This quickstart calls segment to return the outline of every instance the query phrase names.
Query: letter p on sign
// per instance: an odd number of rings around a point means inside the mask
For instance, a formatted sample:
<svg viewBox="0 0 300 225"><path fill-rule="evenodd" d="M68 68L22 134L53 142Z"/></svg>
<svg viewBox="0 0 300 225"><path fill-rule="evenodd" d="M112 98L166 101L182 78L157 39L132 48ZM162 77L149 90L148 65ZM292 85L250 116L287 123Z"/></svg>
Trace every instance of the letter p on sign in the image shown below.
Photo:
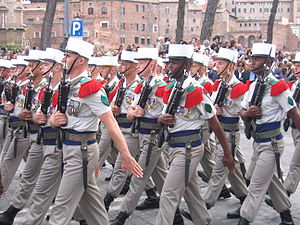
<svg viewBox="0 0 300 225"><path fill-rule="evenodd" d="M70 24L70 36L73 37L83 37L83 20L72 20Z"/></svg>

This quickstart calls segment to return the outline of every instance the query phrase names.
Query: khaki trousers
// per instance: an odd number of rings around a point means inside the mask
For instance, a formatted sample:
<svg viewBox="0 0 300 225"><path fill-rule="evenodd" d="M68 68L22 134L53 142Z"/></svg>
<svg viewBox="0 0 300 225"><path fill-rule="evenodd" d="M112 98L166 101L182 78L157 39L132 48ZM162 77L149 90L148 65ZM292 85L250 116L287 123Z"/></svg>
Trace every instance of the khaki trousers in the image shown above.
<svg viewBox="0 0 300 225"><path fill-rule="evenodd" d="M107 128L102 122L99 127L100 127L101 131L101 136L99 144L99 163L100 169L105 161L106 160L111 164L115 164L116 158L117 160L118 153L117 149L114 147L112 147L112 141L107 129Z"/></svg>
<svg viewBox="0 0 300 225"><path fill-rule="evenodd" d="M25 216L24 216L22 224L25 225L40 225L43 221L49 208L51 205L55 197L61 180L62 170L62 151L55 146L47 146L43 146L44 155L44 159L43 164L41 168L40 175L37 180L35 188L33 192L31 201L30 206Z"/></svg>
<svg viewBox="0 0 300 225"><path fill-rule="evenodd" d="M78 205L80 211L83 215L87 223L91 225L108 225L109 223L108 216L103 203L98 186L97 187L94 170L99 159L99 153L98 146L96 143L88 146L87 155L88 153L88 169L87 173L88 179L87 188L85 191L83 184L82 154L80 146L63 145L63 160L64 168L62 178L59 187L54 206L52 209L49 224L54 225L64 225L69 224Z"/></svg>
<svg viewBox="0 0 300 225"><path fill-rule="evenodd" d="M30 197L33 191L41 169L43 162L43 146L36 143L36 141L33 141L30 148L28 153L28 157L23 170L21 179L14 194L14 196L10 204L14 207L18 209L23 209L26 203Z"/></svg>
<svg viewBox="0 0 300 225"><path fill-rule="evenodd" d="M298 186L300 179L300 133L298 129L292 129L292 135L295 147L295 148L290 165L289 171L286 178L284 182L285 189L291 194L295 192Z"/></svg>
<svg viewBox="0 0 300 225"><path fill-rule="evenodd" d="M5 138L7 136L8 126L8 120L6 116L0 115L0 154L4 146ZM4 131L4 126L5 128L5 133L3 133Z"/></svg>
<svg viewBox="0 0 300 225"><path fill-rule="evenodd" d="M242 205L240 213L242 217L246 219L251 222L254 221L255 217L256 217L262 202L265 198L265 194L268 192L272 200L274 207L277 212L282 212L289 209L291 205L284 187L280 180L278 179L276 167L275 156L273 148L271 142L262 143L258 143L254 142L253 146L254 152L253 150L252 160L254 164L254 168L250 184L248 188L248 194L245 200ZM282 154L284 147L284 140L278 140L278 149Z"/></svg>
<svg viewBox="0 0 300 225"><path fill-rule="evenodd" d="M107 193L114 197L115 198L117 198L122 190L126 180L129 175L129 173L123 172L122 169L122 160L120 154L119 153L115 164L115 165L113 174L108 187ZM134 159L140 150L139 143L139 138L137 134L133 134L130 132L123 132L124 136L130 152Z"/></svg>
<svg viewBox="0 0 300 225"><path fill-rule="evenodd" d="M131 215L135 209L142 194L145 188L146 190L148 185L150 176L151 176L159 193L161 192L167 173L166 163L162 154L162 148L158 148L156 144L152 150L150 159L148 167L146 164L147 153L149 144L150 135L144 134L139 134L140 143L141 149L141 154L138 161L139 165L143 168L143 178L132 177L129 190L121 204L120 211L125 212Z"/></svg>
<svg viewBox="0 0 300 225"><path fill-rule="evenodd" d="M223 187L227 178L227 176L231 186L231 188L237 197L245 197L248 193L246 185L242 174L240 169L239 160L234 156L235 164L235 172L231 173L229 172L228 168L224 167L222 160L224 154L223 149L217 139L217 148L215 154L216 162L208 186L207 190L204 196L205 201L210 207L214 206L218 199L219 194L220 194ZM240 133L236 132L235 141L237 146L239 146L240 137ZM226 137L230 147L231 145L230 132L225 132ZM236 152L240 151L240 148L236 147Z"/></svg>
<svg viewBox="0 0 300 225"><path fill-rule="evenodd" d="M4 189L6 190L8 189L19 166L22 159L25 155L29 149L31 145L31 142L29 137L25 138L23 136L23 132L24 131L20 130L18 135L19 137L17 144L17 154L15 159L14 156L14 141L16 137L16 132L18 132L19 131L14 131L14 137L11 142L11 136L10 131L5 141L4 149L3 149L1 158L3 159L1 166L1 182Z"/></svg>
<svg viewBox="0 0 300 225"><path fill-rule="evenodd" d="M200 180L196 172L197 166L200 162L203 155L203 145L196 147L192 148L191 153L191 161L189 169L189 182L187 188L185 185L185 164L186 152L185 148L177 147L179 148L169 148L170 159L171 161L169 170L161 193L160 200L160 206L156 220L155 225L172 225L174 217L175 212L181 201L182 197L184 197L186 201L194 223L196 225L205 225L210 224L211 220L211 216L206 208L206 206L200 192Z"/></svg>

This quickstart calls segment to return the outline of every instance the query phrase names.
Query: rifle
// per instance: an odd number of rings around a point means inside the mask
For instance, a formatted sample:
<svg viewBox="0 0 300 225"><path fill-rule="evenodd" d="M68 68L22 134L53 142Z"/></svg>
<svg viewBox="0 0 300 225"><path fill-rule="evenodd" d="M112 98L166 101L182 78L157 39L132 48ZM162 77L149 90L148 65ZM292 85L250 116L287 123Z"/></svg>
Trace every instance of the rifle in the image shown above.
<svg viewBox="0 0 300 225"><path fill-rule="evenodd" d="M260 107L263 99L264 92L266 88L265 78L269 73L272 70L265 64L269 61L272 50L272 48L271 48L268 56L265 62L264 67L263 76L258 78L253 94L251 99L250 106L256 106ZM262 118L259 116L253 119L252 117L251 119L246 121L245 124L245 134L247 138L247 139L251 139L252 132L253 128L253 120Z"/></svg>
<svg viewBox="0 0 300 225"><path fill-rule="evenodd" d="M225 80L222 80L221 85L220 87L214 103L215 104L219 106L219 107L223 107L225 102L226 94L227 93L229 88L228 81L230 77L231 73L230 74L229 70L226 76Z"/></svg>
<svg viewBox="0 0 300 225"><path fill-rule="evenodd" d="M117 107L121 107L123 101L125 96L126 88L124 88L124 85L125 79L124 75L121 75L121 81L117 94L115 104Z"/></svg>
<svg viewBox="0 0 300 225"><path fill-rule="evenodd" d="M70 86L66 79L68 68L67 70L66 62L65 62L63 70L63 76L59 86L59 97L57 110L62 113L65 114L67 109L68 97L69 92L70 90ZM61 129L62 128L58 128L59 132L58 139L58 148L60 149L62 148L63 140Z"/></svg>
<svg viewBox="0 0 300 225"><path fill-rule="evenodd" d="M111 77L109 73L107 81L104 87L104 89L107 95L107 97L112 90L113 90L117 83L118 82L114 82L110 87L109 84L110 80L111 82Z"/></svg>
<svg viewBox="0 0 300 225"><path fill-rule="evenodd" d="M51 81L53 77L53 73L52 71L49 75L49 79L47 87L43 90L43 98L41 106L41 110L46 116L48 112L48 109L51 103L51 99L53 94L53 90L50 87ZM39 128L37 139L37 144L39 144L41 143L42 133L42 128L40 125ZM46 124L41 124L44 125Z"/></svg>
<svg viewBox="0 0 300 225"><path fill-rule="evenodd" d="M18 96L19 92L19 86L17 84L16 80L17 76L15 76L15 81L12 87L11 94L11 98L10 100L12 104L15 104L17 96Z"/></svg>
<svg viewBox="0 0 300 225"><path fill-rule="evenodd" d="M175 115L175 114L180 102L180 100L185 91L182 86L185 80L188 76L188 74L187 70L185 70L181 80L178 82L177 82L170 99L166 109L166 114ZM161 148L165 140L165 130L166 130L168 126L164 124L158 135L158 147Z"/></svg>
<svg viewBox="0 0 300 225"><path fill-rule="evenodd" d="M32 83L33 74L31 73L29 76L29 80L30 80L29 84L26 89L26 93L24 107L22 108L29 110L29 111L31 110L33 97L34 89ZM26 121L26 123L23 127L23 132L24 138L27 138L27 134L29 123L29 121Z"/></svg>
<svg viewBox="0 0 300 225"><path fill-rule="evenodd" d="M153 72L151 71L150 75L143 88L138 102L137 105L144 109L146 105L148 98L152 90L152 86L151 88L150 83L154 76ZM131 128L131 132L134 133L135 133L136 129L139 129L140 127L140 118L136 118L133 123Z"/></svg>
<svg viewBox="0 0 300 225"><path fill-rule="evenodd" d="M293 94L293 97L297 105L299 103L300 99L300 82L298 82L298 83L295 90ZM286 130L286 133L291 124L291 119L289 115L287 115L285 120L284 121L283 125L284 129L285 132Z"/></svg>

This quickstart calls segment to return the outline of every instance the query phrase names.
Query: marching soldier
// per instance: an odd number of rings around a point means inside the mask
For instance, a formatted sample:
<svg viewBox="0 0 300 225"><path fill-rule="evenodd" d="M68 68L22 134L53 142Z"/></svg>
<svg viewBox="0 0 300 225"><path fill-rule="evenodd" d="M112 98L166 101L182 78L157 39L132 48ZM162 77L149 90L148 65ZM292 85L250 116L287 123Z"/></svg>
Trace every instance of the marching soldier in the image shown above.
<svg viewBox="0 0 300 225"><path fill-rule="evenodd" d="M57 136L57 129L52 129L48 123L47 118L41 108L45 111L44 106L45 102L49 101L50 106L45 110L49 117L52 113L57 105L58 97L58 86L62 76L63 67L62 60L64 57L64 53L56 49L47 48L46 53L42 60L41 70L44 74L50 72L52 76L49 76L47 87L41 89L38 95L38 99L41 105L41 106L34 115L34 122L42 127L39 135L40 141L43 147L43 162L32 196L30 206L23 219L22 225L37 225L42 223L48 210L54 199L60 183L62 171L62 153L61 149L57 148L56 138ZM47 101L45 98L47 97L45 92L48 86L54 92Z"/></svg>
<svg viewBox="0 0 300 225"><path fill-rule="evenodd" d="M30 147L30 141L29 137L24 137L23 131L23 127L25 122L18 117L20 112L23 110L24 102L24 96L22 92L24 87L28 86L29 81L27 77L30 73L30 69L28 66L28 62L23 59L26 57L19 56L15 64L17 67L17 73L14 77L14 83L9 91L11 94L11 99L5 103L4 108L6 111L10 112L9 121L9 128L1 155L1 183L4 189L7 190L17 170L22 159Z"/></svg>
<svg viewBox="0 0 300 225"><path fill-rule="evenodd" d="M22 91L23 96L19 96L19 99L15 108L19 107L23 108L17 116L26 122L23 125L23 135L27 132L24 128L28 126L28 131L30 138L30 147L24 168L22 172L21 180L18 185L10 204L9 208L4 212L0 214L0 224L13 224L14 219L16 215L25 205L31 194L33 190L43 162L43 150L41 145L36 142L37 135L38 129L38 125L33 123L32 116L39 107L38 96L37 94L41 88L45 85L45 81L42 76L48 73L43 74L40 69L41 63L40 57L43 57L44 51L36 50L31 50L28 57L25 60L29 62L28 66L33 77L32 77L30 82ZM19 105L18 106L18 102L24 102L23 106ZM28 108L24 108L27 107L25 102L28 102ZM32 90L31 94L27 93Z"/></svg>
<svg viewBox="0 0 300 225"><path fill-rule="evenodd" d="M196 173L196 169L203 155L203 147L200 132L200 119L208 119L213 131L215 132L221 143L224 150L224 155L223 159L224 165L229 167L230 171L234 169L232 156L223 130L215 115L216 111L211 101L204 91L202 87L194 85L194 79L187 74L191 63L191 59L193 52L193 46L189 45L170 45L169 50L169 65L170 73L175 80L167 86L164 95L164 103L168 104L159 118L159 122L163 124L166 129L168 134L167 141L169 145L170 165L169 170L160 197L160 206L155 224L158 225L171 225L173 222L173 217L182 197L184 196L191 212L194 223L203 225L211 223L211 217L201 196L200 191L200 180ZM175 96L177 101L174 101Z"/></svg>
<svg viewBox="0 0 300 225"><path fill-rule="evenodd" d="M100 73L101 69L100 63L101 59L100 57L91 57L89 58L88 67L89 71L92 78L99 79L101 79Z"/></svg>
<svg viewBox="0 0 300 225"><path fill-rule="evenodd" d="M136 96L135 101L128 110L127 116L131 121L135 120L132 126L131 132L137 132L139 136L139 141L141 148L141 153L139 159L139 163L143 169L145 175L141 178L132 178L129 190L122 202L118 216L112 221L111 225L120 225L124 224L126 220L133 212L136 207L140 210L151 208L158 208L158 200L154 188L147 188L146 186L151 175L160 194L167 172L166 164L162 154L162 148L157 146L157 135L161 127L157 120L162 111L163 107L162 99L165 86L165 82L155 73L156 63L158 56L158 48L139 48L136 59L139 61L138 68L138 74L144 78L144 80L138 84L134 92ZM144 190L145 188L147 197L143 203L137 206L137 204Z"/></svg>
<svg viewBox="0 0 300 225"><path fill-rule="evenodd" d="M137 176L142 176L142 170L135 160L130 154L124 138L111 112L106 94L98 80L89 78L87 70L88 58L92 55L94 46L87 42L74 38L70 38L67 44L64 61L67 68L67 73L70 80L70 91L68 94L68 102L66 115L59 111L55 111L50 118L50 125L54 128L62 127L63 141L63 149L62 147L64 169L54 206L52 209L49 224L54 225L64 225L69 223L78 205L80 210L88 224L108 224L108 216L103 204L100 193L96 183L94 170L98 162L99 155L98 146L96 142L96 132L98 129L99 119L106 125L115 145L120 152L122 160L122 166L124 171L132 173Z"/></svg>
<svg viewBox="0 0 300 225"><path fill-rule="evenodd" d="M248 187L248 194L242 205L240 212L241 218L238 223L240 225L247 225L255 219L265 195L268 192L273 202L274 208L280 213L281 221L280 225L294 225L290 212L291 205L284 187L280 180L281 176L280 163L279 155L283 152L284 144L283 137L280 130L281 122L284 118L286 112L295 121L295 125L300 129L300 117L296 105L286 84L283 80L277 80L271 72L275 57L276 45L261 43L254 43L252 51L252 71L257 75L258 79L252 83L241 104L243 108L241 115L246 124L246 128L245 132L248 138L252 135L254 140L252 158L251 160L254 165L254 168L250 184Z"/></svg>
<svg viewBox="0 0 300 225"><path fill-rule="evenodd" d="M207 190L204 196L205 201L208 208L214 206L223 187L228 176L228 178L233 192L241 202L244 200L247 194L247 190L242 173L239 169L239 163L236 157L238 151L240 151L239 144L240 135L239 132L239 127L240 113L241 109L240 104L243 98L245 91L245 85L236 78L233 73L235 64L236 64L238 54L236 51L228 49L220 48L219 52L216 58L217 62L217 69L222 81L214 84L218 86L212 94L212 99L214 102L219 120L224 130L227 140L231 147L231 149L236 166L235 172L231 173L227 168L225 168L222 162L223 152L219 140L217 140L217 147L215 153L215 158L216 162L213 169L209 182ZM224 90L224 96L220 95Z"/></svg>

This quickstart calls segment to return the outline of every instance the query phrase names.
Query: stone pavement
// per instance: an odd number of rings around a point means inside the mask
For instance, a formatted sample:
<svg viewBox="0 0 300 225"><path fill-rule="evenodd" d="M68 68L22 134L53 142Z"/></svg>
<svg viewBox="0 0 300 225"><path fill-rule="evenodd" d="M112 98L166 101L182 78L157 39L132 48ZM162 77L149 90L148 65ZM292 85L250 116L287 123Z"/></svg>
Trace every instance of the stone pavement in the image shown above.
<svg viewBox="0 0 300 225"><path fill-rule="evenodd" d="M209 210L213 219L212 225L236 225L238 220L230 220L226 219L226 214L229 210L233 210L239 206L239 201L234 197L225 200L221 200L217 202L216 206ZM253 225L278 225L280 222L279 214L265 204L264 202L261 207L258 215ZM133 215L126 222L127 225L149 225L154 224L155 218L157 214L157 210L149 210L145 211L135 211ZM284 138L286 146L282 159L282 166L285 171L285 176L287 172L290 160L294 151L293 142L289 132L284 134ZM297 192L291 196L292 208L292 214L296 225L300 225L300 202L298 202L300 198L300 192L298 187ZM0 199L0 212L6 209L12 196L16 186L20 178L16 176L10 188L2 199ZM106 166L101 170L101 175L98 179L98 183L100 187L101 191L104 197L108 182L103 181L105 177L109 176L112 170L110 166ZM245 155L248 166L252 151L252 141L247 140L244 135L241 135L241 146L242 150ZM122 196L113 202L109 213L110 219L115 218L118 212L118 208L124 196ZM30 202L30 200L25 209L19 213L15 221L14 225L21 225L21 220L25 213ZM185 225L192 225L193 223L185 219ZM184 201L182 201L181 207L187 207ZM22 170L22 166L18 170L18 176ZM72 222L71 225L77 225L77 222ZM205 188L205 183L203 183L201 188ZM141 200L145 198L144 194ZM46 220L43 225L47 224Z"/></svg>

